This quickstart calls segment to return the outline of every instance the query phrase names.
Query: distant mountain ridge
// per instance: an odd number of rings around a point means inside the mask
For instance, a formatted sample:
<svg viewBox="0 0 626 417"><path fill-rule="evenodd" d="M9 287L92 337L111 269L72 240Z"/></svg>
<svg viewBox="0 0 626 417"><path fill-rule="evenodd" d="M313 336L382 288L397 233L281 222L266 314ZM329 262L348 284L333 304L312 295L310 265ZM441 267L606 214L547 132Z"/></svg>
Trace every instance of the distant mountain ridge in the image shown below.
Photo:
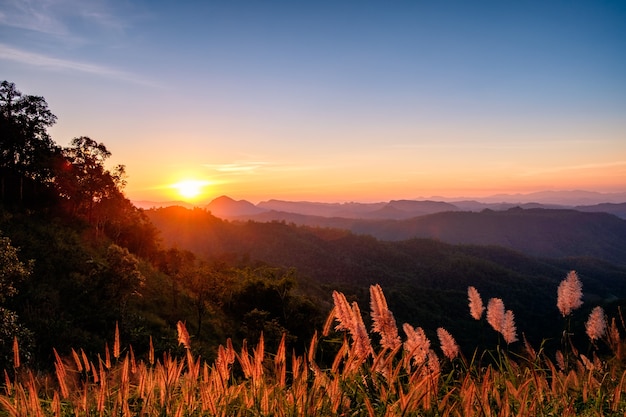
<svg viewBox="0 0 626 417"><path fill-rule="evenodd" d="M444 202L425 200L427 201L407 200L393 200L389 202L369 203L324 203L294 202L275 200L258 203L257 207L264 209L266 211L290 213L326 217L335 217L361 219L405 219L422 215L445 211L456 211L460 209L453 204Z"/></svg>
<svg viewBox="0 0 626 417"><path fill-rule="evenodd" d="M604 203L622 203L626 202L626 192L608 193L604 193L581 190L552 191L548 190L524 194L519 193L513 194L498 194L486 197L476 198L459 198L431 197L431 199L436 199L442 201L474 200L489 204L496 203L510 203L514 204L535 203L568 206L573 206L594 205Z"/></svg>
<svg viewBox="0 0 626 417"><path fill-rule="evenodd" d="M355 233L371 235L383 240L404 240L414 238L430 238L453 244L495 245L510 248L532 256L553 258L574 257L593 257L619 264L626 264L626 221L615 216L605 213L592 213L561 209L529 209L513 208L504 211L484 210L480 212L442 212L400 221L357 222L352 223L349 230Z"/></svg>
<svg viewBox="0 0 626 417"><path fill-rule="evenodd" d="M220 218L235 220L282 221L291 221L295 218L301 219L295 223L308 224L316 224L315 218L305 220L302 216L309 216L331 218L385 220L404 220L419 216L443 212L466 211L478 212L487 209L498 211L519 207L525 209L541 208L546 209L572 209L585 212L606 212L626 220L626 193L602 193L583 191L546 191L528 194L501 194L478 199L452 199L441 197L410 200L406 199L367 203L356 202L332 203L301 201L289 201L273 199L254 204L246 200L236 200L224 195L216 198L207 204L194 204L181 201L158 202L144 201L135 201L135 206L146 209L173 206L179 206L188 208L204 207Z"/></svg>
<svg viewBox="0 0 626 417"><path fill-rule="evenodd" d="M453 244L469 244L506 247L533 256L554 258L573 257L592 257L618 264L626 264L626 203L617 204L609 203L571 208L533 203L517 205L506 203L491 204L468 201L453 203L429 201L395 200L388 203L325 203L291 202L273 200L255 205L244 200L235 201L227 197L220 197L206 207L215 215L233 220L252 220L261 222L280 221L298 225L346 230L361 235L369 235L385 241L399 241L416 238L427 238ZM322 213L317 216L309 213Z"/></svg>
<svg viewBox="0 0 626 417"><path fill-rule="evenodd" d="M206 207L212 214L218 217L234 217L254 215L265 212L263 208L258 207L251 203L245 200L235 200L227 196L220 196L209 203Z"/></svg>
<svg viewBox="0 0 626 417"><path fill-rule="evenodd" d="M619 203L605 202L589 205L576 205L560 204L544 202L487 202L475 200L458 200L448 201L424 200L392 200L388 202L362 203L357 202L339 203L331 203L300 201L270 200L260 202L255 205L247 200L235 200L226 196L218 197L205 206L209 210L215 215L222 218L229 219L268 221L276 220L281 221L293 221L294 216L301 220L295 223L310 224L316 224L311 218L305 222L301 216L312 216L316 217L354 219L403 220L425 215L443 212L464 211L478 212L486 209L498 211L506 210L517 207L525 209L541 208L546 209L570 209L586 212L604 212L626 219L626 193L623 193L624 201ZM565 198L582 197L587 195L587 200L591 201L591 196L596 199L606 195L610 199L616 199L623 194L606 194L583 192L569 192L564 194ZM543 196L545 201L550 200L556 201L556 196L561 194L552 192L532 194L537 197Z"/></svg>

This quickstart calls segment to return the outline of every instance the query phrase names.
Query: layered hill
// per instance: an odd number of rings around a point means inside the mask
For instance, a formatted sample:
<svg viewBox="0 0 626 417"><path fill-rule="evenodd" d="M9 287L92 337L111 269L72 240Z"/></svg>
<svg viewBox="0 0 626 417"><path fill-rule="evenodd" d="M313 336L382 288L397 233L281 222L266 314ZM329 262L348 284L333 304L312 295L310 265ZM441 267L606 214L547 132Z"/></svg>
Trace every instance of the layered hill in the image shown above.
<svg viewBox="0 0 626 417"><path fill-rule="evenodd" d="M308 226L343 229L357 234L370 235L381 240L398 241L416 238L436 239L446 243L502 246L534 256L552 258L575 257L592 257L619 264L626 264L626 220L604 212L598 207L596 211L588 207L588 211L568 209L525 208L515 207L504 210L460 211L457 207L447 203L425 202L406 202L400 201L387 204L374 211L360 214L362 218L328 217L276 211L267 211L256 214L238 216L234 218L263 222L278 221ZM425 211L430 208L431 214L411 215L418 209ZM382 219L378 218L383 212L390 218ZM257 206L246 206L248 211ZM289 208L281 204L276 207ZM450 210L441 211L444 206Z"/></svg>
<svg viewBox="0 0 626 417"><path fill-rule="evenodd" d="M218 217L226 219L286 220L289 215L311 216L329 218L399 220L436 213L454 211L467 211L478 212L486 209L500 211L516 208L531 209L535 208L550 209L568 209L585 212L604 212L626 220L626 195L621 201L622 194L577 193L564 195L552 193L537 193L530 195L540 199L536 201L514 201L515 196L504 195L500 198L510 198L514 200L498 200L494 197L479 201L475 200L393 200L386 202L364 203L357 202L337 203L274 200L262 201L256 205L246 200L235 200L227 196L219 196L204 207ZM159 203L145 202L134 202L139 207L148 209L176 205L191 208L195 205L179 202ZM570 204L576 201L601 201L594 204ZM598 200L604 195L608 200L604 201Z"/></svg>
<svg viewBox="0 0 626 417"><path fill-rule="evenodd" d="M351 231L362 234L368 234L384 240L403 240L413 238L431 238L455 244L495 245L510 248L534 256L552 258L575 257L594 257L615 263L626 264L626 221L610 214L582 212L571 210L525 209L515 208L504 211L485 210L478 213L472 212L447 212L418 217L403 221L353 222L350 227Z"/></svg>

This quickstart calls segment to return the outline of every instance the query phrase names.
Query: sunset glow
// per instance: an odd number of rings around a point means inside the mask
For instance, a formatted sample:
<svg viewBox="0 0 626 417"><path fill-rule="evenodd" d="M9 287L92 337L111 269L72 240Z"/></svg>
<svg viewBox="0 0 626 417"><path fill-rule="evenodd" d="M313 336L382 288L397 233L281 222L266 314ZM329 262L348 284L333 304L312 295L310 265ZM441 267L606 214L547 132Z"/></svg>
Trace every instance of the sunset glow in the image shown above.
<svg viewBox="0 0 626 417"><path fill-rule="evenodd" d="M205 193L205 189L210 183L206 181L192 180L184 180L179 182L172 185L172 186L177 192L179 196L188 201L192 201L197 199Z"/></svg>

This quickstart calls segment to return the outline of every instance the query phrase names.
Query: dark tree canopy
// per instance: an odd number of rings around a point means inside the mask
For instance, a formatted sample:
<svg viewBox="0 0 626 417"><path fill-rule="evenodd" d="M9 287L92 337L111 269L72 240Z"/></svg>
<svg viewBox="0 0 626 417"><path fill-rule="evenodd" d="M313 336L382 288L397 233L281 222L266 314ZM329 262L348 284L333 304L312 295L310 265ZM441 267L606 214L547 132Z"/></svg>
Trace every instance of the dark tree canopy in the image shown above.
<svg viewBox="0 0 626 417"><path fill-rule="evenodd" d="M53 177L52 162L58 149L46 130L55 123L56 117L48 108L47 103L43 97L30 95L24 95L16 88L14 83L3 81L0 86L0 196L4 202L8 198L21 201L24 199L24 192L25 180L31 185L49 182Z"/></svg>
<svg viewBox="0 0 626 417"><path fill-rule="evenodd" d="M124 177L126 168L122 165L117 166L113 172L106 169L105 162L111 155L105 145L87 137L83 136L72 139L71 146L62 150L62 159L55 179L55 183L60 196L67 202L71 212L85 217L92 223L94 216L94 210L97 205L109 199L115 199L121 197L121 189L125 184Z"/></svg>

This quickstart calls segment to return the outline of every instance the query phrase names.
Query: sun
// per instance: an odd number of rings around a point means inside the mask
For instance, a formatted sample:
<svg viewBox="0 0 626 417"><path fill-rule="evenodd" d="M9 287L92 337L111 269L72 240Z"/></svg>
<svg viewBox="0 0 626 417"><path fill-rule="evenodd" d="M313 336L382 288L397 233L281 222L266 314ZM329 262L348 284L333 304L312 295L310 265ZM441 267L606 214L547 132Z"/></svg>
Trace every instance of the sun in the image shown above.
<svg viewBox="0 0 626 417"><path fill-rule="evenodd" d="M175 188L180 196L186 199L194 199L201 195L203 192L204 187L208 185L208 182L204 181L194 180L182 180L175 184L173 184L173 188Z"/></svg>

